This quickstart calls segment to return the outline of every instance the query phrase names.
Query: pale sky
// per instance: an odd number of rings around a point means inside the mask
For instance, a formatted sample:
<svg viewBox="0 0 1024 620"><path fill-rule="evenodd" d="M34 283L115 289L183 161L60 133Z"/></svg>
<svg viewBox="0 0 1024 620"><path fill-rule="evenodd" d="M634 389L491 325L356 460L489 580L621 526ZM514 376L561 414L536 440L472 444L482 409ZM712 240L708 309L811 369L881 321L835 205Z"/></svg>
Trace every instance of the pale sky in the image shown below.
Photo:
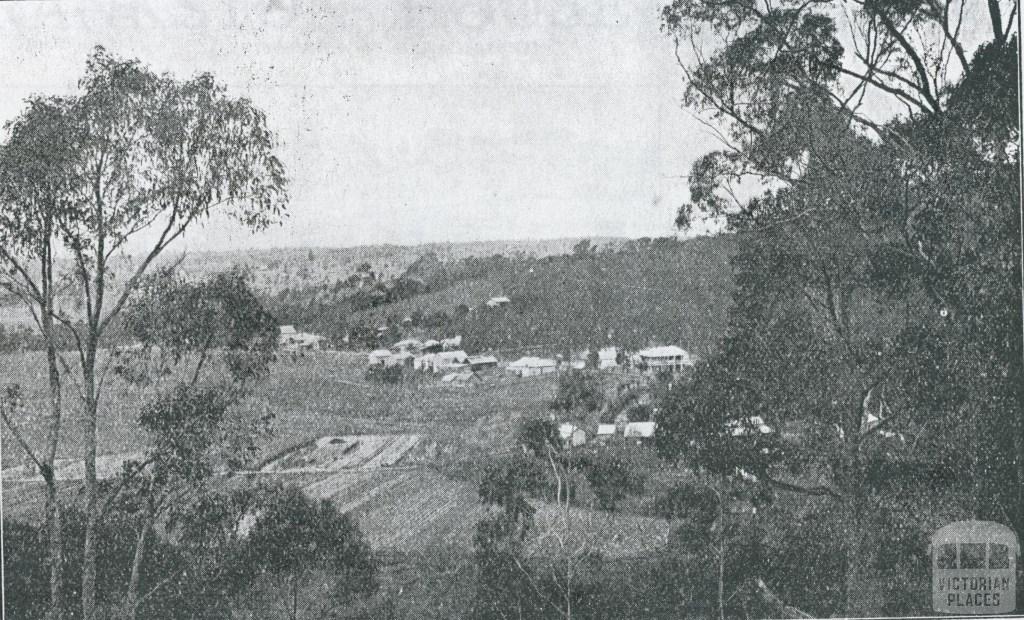
<svg viewBox="0 0 1024 620"><path fill-rule="evenodd" d="M27 95L72 92L92 46L100 44L117 55L139 58L153 69L183 77L210 70L235 95L248 97L265 110L282 143L280 152L292 180L290 216L285 225L255 236L224 223L190 234L185 243L192 249L425 242L599 235L652 236L671 234L675 208L687 198L685 174L694 158L718 146L711 134L679 105L683 86L670 41L659 32L659 11L665 0L522 2L417 1L368 2L264 0L257 2L69 2L0 2L0 120L15 117Z"/></svg>

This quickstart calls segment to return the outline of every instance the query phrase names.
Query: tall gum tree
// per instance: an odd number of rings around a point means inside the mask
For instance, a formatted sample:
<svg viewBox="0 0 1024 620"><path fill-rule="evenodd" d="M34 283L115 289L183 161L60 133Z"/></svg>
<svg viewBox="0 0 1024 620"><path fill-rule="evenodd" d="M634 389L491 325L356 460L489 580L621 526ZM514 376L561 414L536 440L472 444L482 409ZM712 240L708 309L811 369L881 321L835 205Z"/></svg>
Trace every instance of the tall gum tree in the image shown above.
<svg viewBox="0 0 1024 620"><path fill-rule="evenodd" d="M16 119L5 124L7 139L0 147L0 264L4 268L0 278L0 286L28 309L43 339L46 357L50 407L46 415L39 416L46 437L41 448L13 419L13 412L5 408L4 422L42 478L46 487L45 507L50 575L50 616L56 616L60 611L62 562L61 515L54 465L61 434L63 415L61 376L63 360L59 333L54 318L64 282L58 269L60 242L57 220L70 209L66 172L74 138L65 125L66 102L59 99L29 99L27 109Z"/></svg>
<svg viewBox="0 0 1024 620"><path fill-rule="evenodd" d="M1023 478L1021 422L1016 414L1022 401L1019 152L1017 69L1016 2L987 2L989 32L977 28L978 6L956 1L785 2L677 0L663 10L663 28L674 41L686 84L685 104L703 113L724 147L697 160L690 173L690 202L680 207L677 223L685 229L697 218L726 216L745 243L737 264L737 304L722 353L696 379L719 390L695 388L680 396L659 440L664 454L677 455L694 432L719 450L706 450L705 461L725 469L740 465L781 490L832 498L840 509L846 558L846 614L863 615L878 611L867 586L872 550L864 528L868 496L879 482L895 478L878 439L895 432L908 439L903 461L964 466L974 486L974 514L1023 526L1024 503L1018 487L987 482ZM757 415L778 426L796 422L805 437L804 445L762 456L754 433L736 447L725 426L729 416ZM786 469L820 472L822 484L800 485L778 474ZM757 182L760 194L748 199L737 189L745 179ZM877 115L880 101L899 113Z"/></svg>
<svg viewBox="0 0 1024 620"><path fill-rule="evenodd" d="M80 318L58 310L52 315L70 337L78 360L74 367L83 424L81 444L85 467L86 526L82 580L82 615L88 620L96 617L96 529L101 510L96 468L98 418L103 412L103 392L110 359L100 354L110 327L157 258L187 230L219 212L256 231L283 218L287 199L285 171L276 154L275 138L263 113L247 99L230 97L209 73L185 80L155 73L136 60L119 59L98 46L88 60L76 94L63 100L61 124L72 138L72 144L60 153L66 205L54 220L62 246L71 258L70 293L83 304ZM126 261L123 256L134 242L147 247L136 260Z"/></svg>

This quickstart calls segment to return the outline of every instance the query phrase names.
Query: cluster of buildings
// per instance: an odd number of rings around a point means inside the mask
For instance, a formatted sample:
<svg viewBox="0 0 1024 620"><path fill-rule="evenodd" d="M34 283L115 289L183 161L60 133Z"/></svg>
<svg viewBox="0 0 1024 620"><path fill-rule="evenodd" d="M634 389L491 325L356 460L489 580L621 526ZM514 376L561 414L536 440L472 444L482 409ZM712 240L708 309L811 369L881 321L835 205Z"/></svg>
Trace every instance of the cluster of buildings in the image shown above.
<svg viewBox="0 0 1024 620"><path fill-rule="evenodd" d="M563 445L575 447L583 445L592 440L602 443L609 443L613 441L635 442L642 445L653 441L657 426L654 421L641 421L631 422L624 416L620 415L613 424L598 424L595 432L591 433L582 427L572 422L566 422L559 425L559 435Z"/></svg>

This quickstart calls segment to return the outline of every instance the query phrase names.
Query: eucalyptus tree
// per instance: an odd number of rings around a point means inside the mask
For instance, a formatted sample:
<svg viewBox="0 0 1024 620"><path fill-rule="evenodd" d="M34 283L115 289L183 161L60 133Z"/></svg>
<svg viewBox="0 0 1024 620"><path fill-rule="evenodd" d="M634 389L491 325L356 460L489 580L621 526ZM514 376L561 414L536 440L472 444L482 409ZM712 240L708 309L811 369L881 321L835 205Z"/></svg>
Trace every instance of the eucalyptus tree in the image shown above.
<svg viewBox="0 0 1024 620"><path fill-rule="evenodd" d="M68 334L77 357L75 372L84 426L81 440L85 469L86 527L82 581L82 612L87 620L96 617L96 527L101 511L96 467L98 418L102 413L104 380L110 359L101 355L109 329L158 257L188 230L219 212L256 231L282 218L287 200L285 171L276 154L275 138L263 112L246 99L232 97L207 73L185 80L155 73L137 60L119 59L98 46L89 58L75 94L60 100L59 125L73 138L66 148L46 148L42 156L57 158L61 172L61 195L67 208L54 213L53 223L70 264L70 293L82 303L81 318L59 310L52 315ZM122 257L137 247L145 248L135 260ZM41 203L35 212L48 209Z"/></svg>
<svg viewBox="0 0 1024 620"><path fill-rule="evenodd" d="M68 189L66 172L76 137L65 124L67 102L59 99L32 98L21 116L5 125L8 138L0 147L0 267L0 286L27 308L43 338L46 355L49 396L49 411L41 417L46 439L41 447L20 428L11 415L4 415L4 421L26 455L40 473L46 486L47 545L50 568L50 602L61 601L62 528L57 482L54 476L54 464L61 434L63 414L59 336L54 319L62 282L58 269L60 239L57 221L72 209ZM53 604L50 613L58 614L58 606Z"/></svg>
<svg viewBox="0 0 1024 620"><path fill-rule="evenodd" d="M724 147L699 158L689 174L691 201L680 208L676 223L685 228L701 217L725 217L744 245L735 263L739 290L723 350L665 408L659 447L671 459L687 452L724 474L740 468L779 490L827 498L838 506L846 556L846 613L876 611L864 585L873 553L865 530L870 495L886 485L903 484L889 454L896 450L903 465L918 464L931 469L964 466L971 475L976 515L1024 524L1024 498L1015 484L999 489L989 480L1024 479L1024 468L1014 459L1024 445L1018 411L1022 400L1019 149L1016 35L1006 18L1016 16L1017 2L987 2L987 30L978 41L977 13L964 1L785 2L677 0L663 10L663 28L674 39L686 82L685 103L707 116ZM754 415L803 437L796 446L755 432L735 434L732 425Z"/></svg>

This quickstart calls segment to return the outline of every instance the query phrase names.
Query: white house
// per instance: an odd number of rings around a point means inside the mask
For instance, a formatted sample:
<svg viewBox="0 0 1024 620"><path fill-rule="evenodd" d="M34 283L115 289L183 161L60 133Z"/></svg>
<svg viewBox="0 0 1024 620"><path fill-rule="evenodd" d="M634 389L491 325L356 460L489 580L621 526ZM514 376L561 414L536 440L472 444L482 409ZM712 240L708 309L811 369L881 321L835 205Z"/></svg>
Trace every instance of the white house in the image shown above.
<svg viewBox="0 0 1024 620"><path fill-rule="evenodd" d="M652 421L647 421L645 422L629 422L626 426L624 432L624 436L628 438L649 439L654 437L656 428L656 423Z"/></svg>
<svg viewBox="0 0 1024 620"><path fill-rule="evenodd" d="M392 351L385 349L379 349L371 352L368 356L368 361L369 365L383 365L392 355Z"/></svg>
<svg viewBox="0 0 1024 620"><path fill-rule="evenodd" d="M496 368L498 364L498 360L496 357L488 355L484 355L480 356L473 356L469 358L468 362L473 371L485 370L487 369Z"/></svg>
<svg viewBox="0 0 1024 620"><path fill-rule="evenodd" d="M495 308L502 307L510 303L510 298L503 296L497 296L489 299L486 303L487 307L491 308Z"/></svg>
<svg viewBox="0 0 1024 620"><path fill-rule="evenodd" d="M694 365L694 361L688 352L675 345L648 348L637 352L633 357L634 363L655 371L663 369L677 371Z"/></svg>
<svg viewBox="0 0 1024 620"><path fill-rule="evenodd" d="M293 325L284 325L279 327L279 332L278 343L281 348L287 351L312 350L319 349L323 337L315 334L297 331Z"/></svg>
<svg viewBox="0 0 1024 620"><path fill-rule="evenodd" d="M554 373L557 369L557 364L555 360L535 357L524 357L509 364L506 368L506 372L521 377L528 377Z"/></svg>
<svg viewBox="0 0 1024 620"><path fill-rule="evenodd" d="M448 351L423 357L430 357L425 363L427 368L432 369L434 373L439 373L468 368L469 356L463 351Z"/></svg>
<svg viewBox="0 0 1024 620"><path fill-rule="evenodd" d="M598 369L608 369L617 367L617 355L618 353L616 347L606 347L598 350L598 356L599 360L598 365Z"/></svg>

